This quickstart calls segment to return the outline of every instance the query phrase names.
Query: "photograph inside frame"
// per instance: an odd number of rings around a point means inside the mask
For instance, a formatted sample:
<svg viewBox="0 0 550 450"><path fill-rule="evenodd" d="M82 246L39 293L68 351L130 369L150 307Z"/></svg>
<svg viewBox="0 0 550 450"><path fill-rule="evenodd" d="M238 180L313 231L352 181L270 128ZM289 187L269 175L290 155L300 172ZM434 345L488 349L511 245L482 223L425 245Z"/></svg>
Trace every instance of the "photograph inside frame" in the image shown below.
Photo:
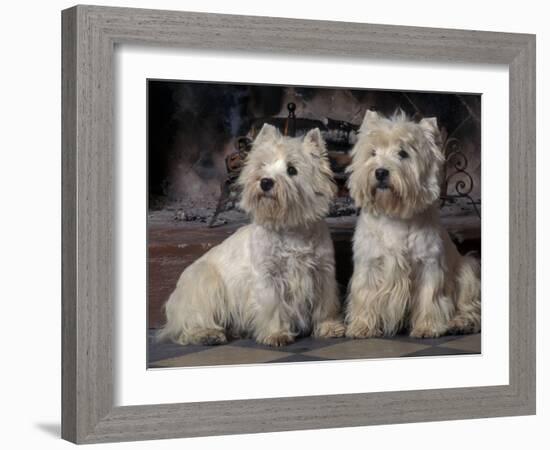
<svg viewBox="0 0 550 450"><path fill-rule="evenodd" d="M147 229L147 366L153 368L329 361L357 359L481 354L481 95L473 94L205 82L150 79L147 83L148 188Z"/></svg>

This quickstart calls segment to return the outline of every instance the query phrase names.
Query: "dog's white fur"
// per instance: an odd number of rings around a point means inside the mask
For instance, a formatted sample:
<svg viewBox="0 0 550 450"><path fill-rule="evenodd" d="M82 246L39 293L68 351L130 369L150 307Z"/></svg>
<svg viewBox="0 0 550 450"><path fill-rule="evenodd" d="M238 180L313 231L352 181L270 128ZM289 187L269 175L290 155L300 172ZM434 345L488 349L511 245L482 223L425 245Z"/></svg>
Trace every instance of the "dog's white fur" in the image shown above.
<svg viewBox="0 0 550 450"><path fill-rule="evenodd" d="M241 228L222 243L209 251L185 270L165 306L167 322L157 337L168 338L180 344L196 343L217 344L226 342L228 336L251 336L260 343L273 346L290 344L297 335L312 333L319 337L342 337L345 329L341 317L334 270L334 251L328 228L324 220L335 192L335 188L324 142L318 129L312 130L303 138L283 137L274 126L266 124L257 137L238 181L243 191L240 207L251 215L252 223ZM267 192L261 189L261 181L264 177L274 181L273 188ZM289 165L298 173L289 172Z"/></svg>
<svg viewBox="0 0 550 450"><path fill-rule="evenodd" d="M413 122L400 110L390 118L386 118L373 111L367 111L360 132L358 141L352 151L352 163L348 168L350 175L348 182L351 195L361 211L354 235L354 272L350 283L346 308L346 333L347 337L362 338L393 334L406 327L412 337L436 337L446 333L478 332L481 327L480 264L473 257L460 255L445 229L440 224L438 206L442 168L444 161L436 118L423 119L418 123ZM382 167L390 173L385 181L378 180L374 172Z"/></svg>

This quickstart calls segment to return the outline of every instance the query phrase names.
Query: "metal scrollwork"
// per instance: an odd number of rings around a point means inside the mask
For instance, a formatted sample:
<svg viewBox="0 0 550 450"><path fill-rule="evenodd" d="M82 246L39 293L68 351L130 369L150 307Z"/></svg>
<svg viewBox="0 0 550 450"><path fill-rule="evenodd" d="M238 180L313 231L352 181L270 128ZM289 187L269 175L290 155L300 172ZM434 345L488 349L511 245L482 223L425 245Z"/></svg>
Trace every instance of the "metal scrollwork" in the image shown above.
<svg viewBox="0 0 550 450"><path fill-rule="evenodd" d="M458 198L466 198L473 208L477 216L481 218L478 206L474 199L470 195L474 187L474 181L468 170L468 160L462 149L461 142L456 138L450 136L445 143L443 149L446 156L445 160L443 193L441 197L442 201L441 206Z"/></svg>

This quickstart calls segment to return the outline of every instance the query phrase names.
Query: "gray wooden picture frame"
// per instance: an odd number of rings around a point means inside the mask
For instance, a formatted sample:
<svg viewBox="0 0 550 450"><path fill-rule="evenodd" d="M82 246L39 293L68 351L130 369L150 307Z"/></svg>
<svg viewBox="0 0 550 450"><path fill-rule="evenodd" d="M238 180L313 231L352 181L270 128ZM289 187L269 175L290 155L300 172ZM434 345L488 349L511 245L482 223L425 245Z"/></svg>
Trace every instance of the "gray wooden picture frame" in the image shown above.
<svg viewBox="0 0 550 450"><path fill-rule="evenodd" d="M62 438L78 443L86 443L264 432L534 414L535 408L535 35L380 25L87 6L76 6L62 12L62 236ZM326 57L383 58L418 61L506 64L509 69L510 177L509 384L498 386L246 400L114 407L113 386L114 240L114 119L113 56L115 45L126 43L189 48L225 50L271 54L306 54Z"/></svg>

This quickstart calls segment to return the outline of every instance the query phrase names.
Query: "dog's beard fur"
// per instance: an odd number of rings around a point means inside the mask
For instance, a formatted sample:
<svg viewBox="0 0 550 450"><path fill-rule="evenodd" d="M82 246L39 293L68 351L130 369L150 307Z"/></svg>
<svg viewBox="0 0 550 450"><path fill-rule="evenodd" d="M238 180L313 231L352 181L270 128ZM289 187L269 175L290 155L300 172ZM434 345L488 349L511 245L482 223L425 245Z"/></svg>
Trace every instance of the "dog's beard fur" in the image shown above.
<svg viewBox="0 0 550 450"><path fill-rule="evenodd" d="M366 182L364 186L354 186L355 191L359 189L366 190L361 195L365 202L361 206L378 215L382 214L398 218L409 218L430 206L439 195L439 181L433 184L430 191L421 184L422 174L416 173L417 167L399 167L399 165L389 161L382 161L373 159L365 166ZM380 163L389 168L390 174L386 181L380 182L376 179L375 171Z"/></svg>
<svg viewBox="0 0 550 450"><path fill-rule="evenodd" d="M253 222L274 229L303 227L318 221L327 215L336 187L333 181L325 145L319 132L311 132L304 139L283 137L278 132L267 129L264 136L258 136L238 181L242 189L241 208L252 216ZM274 183L272 189L266 192L261 189L261 180L266 177L272 179ZM290 165L298 172L294 175L289 175L287 170Z"/></svg>
<svg viewBox="0 0 550 450"><path fill-rule="evenodd" d="M252 215L254 222L275 229L303 226L321 219L328 213L330 202L330 197L323 193L305 192L299 185L293 185L283 177L276 177L273 189L267 193L262 191L260 187L260 180L248 184L243 190L243 195L241 203L241 207Z"/></svg>

